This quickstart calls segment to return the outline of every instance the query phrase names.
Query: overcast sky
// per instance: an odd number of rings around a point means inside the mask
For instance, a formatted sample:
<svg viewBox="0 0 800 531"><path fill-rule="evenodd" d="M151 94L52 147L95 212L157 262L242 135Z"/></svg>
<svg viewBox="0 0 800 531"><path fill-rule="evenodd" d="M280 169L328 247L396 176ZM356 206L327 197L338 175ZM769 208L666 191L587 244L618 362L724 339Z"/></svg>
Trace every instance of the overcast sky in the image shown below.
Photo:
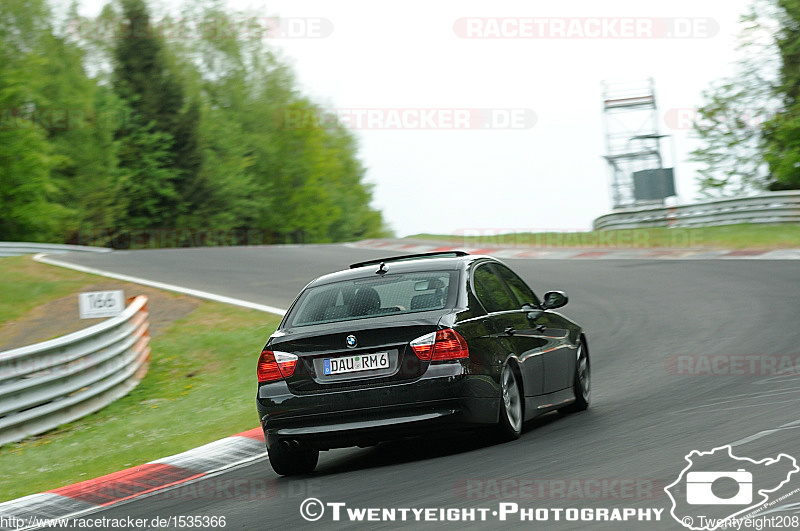
<svg viewBox="0 0 800 531"><path fill-rule="evenodd" d="M654 77L661 117L672 109L692 109L702 104L701 92L712 81L729 73L739 18L750 0L698 0L646 1L638 0L532 1L408 0L400 3L377 0L273 0L268 3L228 0L233 9L253 8L294 21L293 32L301 37L271 39L294 69L304 91L324 107L335 110L340 119L348 120L360 143L360 157L368 169L367 180L375 185L373 202L399 236L425 232L448 234L472 228L493 232L503 230L589 229L594 218L611 210L610 175L601 155L605 154L601 81ZM681 203L697 198L696 166L685 161L694 144L687 129L677 129L661 118L660 131L674 136L664 144L667 163L675 150L677 186ZM448 113L465 109L496 110L495 121L516 110L517 128L449 128ZM429 115L439 129L417 127L413 115L399 115L407 121L393 129L392 113L403 108ZM84 0L82 14L95 15L102 1ZM374 111L372 125L356 118L357 109ZM469 124L478 124L473 111ZM530 109L537 118L532 125Z"/></svg>

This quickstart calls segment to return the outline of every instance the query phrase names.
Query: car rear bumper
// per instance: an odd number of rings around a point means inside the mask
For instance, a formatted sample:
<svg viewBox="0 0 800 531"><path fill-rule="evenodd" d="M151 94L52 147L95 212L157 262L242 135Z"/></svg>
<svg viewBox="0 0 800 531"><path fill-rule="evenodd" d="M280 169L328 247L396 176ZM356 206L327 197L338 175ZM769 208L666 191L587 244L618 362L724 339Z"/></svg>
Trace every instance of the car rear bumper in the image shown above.
<svg viewBox="0 0 800 531"><path fill-rule="evenodd" d="M423 434L435 429L493 423L498 419L500 390L499 385L490 375L467 374L461 363L446 363L429 367L424 376L412 382L360 389L354 389L302 395L292 393L285 382L281 381L262 385L259 389L257 404L268 447L288 440L293 445L320 449L373 444L380 441Z"/></svg>

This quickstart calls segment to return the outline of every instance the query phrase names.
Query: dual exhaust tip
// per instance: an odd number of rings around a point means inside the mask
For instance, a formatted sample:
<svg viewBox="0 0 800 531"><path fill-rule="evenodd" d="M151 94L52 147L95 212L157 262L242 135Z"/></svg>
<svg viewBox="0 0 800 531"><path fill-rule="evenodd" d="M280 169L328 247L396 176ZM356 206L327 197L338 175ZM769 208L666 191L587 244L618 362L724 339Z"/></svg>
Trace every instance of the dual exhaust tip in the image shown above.
<svg viewBox="0 0 800 531"><path fill-rule="evenodd" d="M279 444L282 449L289 450L295 450L300 448L301 444L299 440L295 439L282 439Z"/></svg>

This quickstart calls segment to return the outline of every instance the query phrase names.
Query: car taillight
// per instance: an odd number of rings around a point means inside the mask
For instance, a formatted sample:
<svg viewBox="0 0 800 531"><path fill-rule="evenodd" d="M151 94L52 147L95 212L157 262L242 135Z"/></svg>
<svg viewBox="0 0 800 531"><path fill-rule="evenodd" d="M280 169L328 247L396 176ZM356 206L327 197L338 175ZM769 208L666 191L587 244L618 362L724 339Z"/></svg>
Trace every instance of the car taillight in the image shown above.
<svg viewBox="0 0 800 531"><path fill-rule="evenodd" d="M410 342L410 346L420 360L427 361L434 361L460 359L469 357L469 352L465 339L453 329L444 329L424 335Z"/></svg>
<svg viewBox="0 0 800 531"><path fill-rule="evenodd" d="M257 369L258 382L261 383L274 381L286 378L292 375L297 364L298 358L296 355L284 352L277 351L263 350L259 358Z"/></svg>
<svg viewBox="0 0 800 531"><path fill-rule="evenodd" d="M413 351L420 360L427 361L431 359L436 336L436 332L433 332L419 337L410 342Z"/></svg>

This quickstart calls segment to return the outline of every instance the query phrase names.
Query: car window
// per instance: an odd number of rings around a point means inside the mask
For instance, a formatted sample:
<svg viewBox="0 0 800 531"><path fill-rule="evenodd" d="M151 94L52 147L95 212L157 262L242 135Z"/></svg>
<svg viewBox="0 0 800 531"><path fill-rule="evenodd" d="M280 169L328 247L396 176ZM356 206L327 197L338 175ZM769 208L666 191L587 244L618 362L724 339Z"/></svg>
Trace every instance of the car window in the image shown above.
<svg viewBox="0 0 800 531"><path fill-rule="evenodd" d="M535 294L523 280L511 270L507 267L501 264L493 264L492 267L505 282L518 301L518 308L527 303L539 306L539 301Z"/></svg>
<svg viewBox="0 0 800 531"><path fill-rule="evenodd" d="M287 320L287 327L307 326L318 324L395 314L402 314L442 309L450 302L450 286L457 284L457 271L435 271L398 274L388 274L378 278L348 280L309 288L302 293L291 310Z"/></svg>
<svg viewBox="0 0 800 531"><path fill-rule="evenodd" d="M475 271L474 276L474 287L476 296L488 312L494 312L520 309L520 304L514 299L502 280L489 266L489 264L480 265Z"/></svg>

